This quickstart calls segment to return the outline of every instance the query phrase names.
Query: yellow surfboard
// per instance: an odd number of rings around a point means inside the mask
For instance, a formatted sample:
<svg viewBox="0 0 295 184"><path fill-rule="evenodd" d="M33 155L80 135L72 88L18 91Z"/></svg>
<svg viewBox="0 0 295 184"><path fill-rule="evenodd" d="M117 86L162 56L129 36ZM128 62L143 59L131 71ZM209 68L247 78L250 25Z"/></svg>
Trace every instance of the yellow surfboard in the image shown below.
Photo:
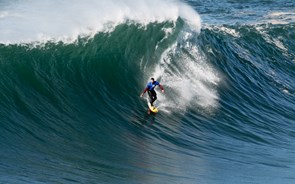
<svg viewBox="0 0 295 184"><path fill-rule="evenodd" d="M154 106L152 106L150 102L148 102L148 106L151 112L156 113L158 112L158 109Z"/></svg>

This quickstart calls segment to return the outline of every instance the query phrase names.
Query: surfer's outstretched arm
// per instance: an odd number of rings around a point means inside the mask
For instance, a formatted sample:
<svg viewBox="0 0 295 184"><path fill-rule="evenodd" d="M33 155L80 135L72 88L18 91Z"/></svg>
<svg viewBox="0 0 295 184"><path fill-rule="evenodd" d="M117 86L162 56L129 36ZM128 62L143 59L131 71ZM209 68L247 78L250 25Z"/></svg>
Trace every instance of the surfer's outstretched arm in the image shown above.
<svg viewBox="0 0 295 184"><path fill-rule="evenodd" d="M148 89L149 88L145 88L143 92L142 92L140 96L143 97L143 96L146 92Z"/></svg>
<svg viewBox="0 0 295 184"><path fill-rule="evenodd" d="M164 93L164 89L162 85L160 83L159 86L162 91L162 93Z"/></svg>

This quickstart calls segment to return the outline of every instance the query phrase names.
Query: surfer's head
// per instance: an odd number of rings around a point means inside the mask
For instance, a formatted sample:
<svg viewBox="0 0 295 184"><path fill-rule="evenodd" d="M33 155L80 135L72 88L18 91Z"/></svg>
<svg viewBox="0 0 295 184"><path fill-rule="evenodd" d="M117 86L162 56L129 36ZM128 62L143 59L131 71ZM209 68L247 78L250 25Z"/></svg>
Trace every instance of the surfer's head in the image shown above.
<svg viewBox="0 0 295 184"><path fill-rule="evenodd" d="M151 78L151 81L154 81L154 78Z"/></svg>
<svg viewBox="0 0 295 184"><path fill-rule="evenodd" d="M155 79L154 81L154 78L151 78L151 82L154 83Z"/></svg>

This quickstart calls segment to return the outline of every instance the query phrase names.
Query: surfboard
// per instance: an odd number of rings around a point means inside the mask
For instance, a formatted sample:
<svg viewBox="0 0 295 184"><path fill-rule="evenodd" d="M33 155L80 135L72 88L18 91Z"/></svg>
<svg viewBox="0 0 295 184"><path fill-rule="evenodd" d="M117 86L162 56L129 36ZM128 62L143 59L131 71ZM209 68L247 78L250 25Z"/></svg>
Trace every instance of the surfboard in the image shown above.
<svg viewBox="0 0 295 184"><path fill-rule="evenodd" d="M148 102L148 106L150 111L154 113L158 113L158 109L154 106L152 106L150 102Z"/></svg>

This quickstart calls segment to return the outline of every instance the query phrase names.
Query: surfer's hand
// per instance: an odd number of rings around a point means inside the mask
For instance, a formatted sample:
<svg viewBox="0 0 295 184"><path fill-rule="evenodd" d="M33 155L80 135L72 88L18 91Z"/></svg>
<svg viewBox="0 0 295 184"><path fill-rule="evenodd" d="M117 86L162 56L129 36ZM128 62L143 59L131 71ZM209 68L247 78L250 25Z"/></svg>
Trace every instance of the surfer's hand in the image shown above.
<svg viewBox="0 0 295 184"><path fill-rule="evenodd" d="M140 97L143 97L143 93L141 93Z"/></svg>
<svg viewBox="0 0 295 184"><path fill-rule="evenodd" d="M162 93L164 93L164 89L163 88Z"/></svg>

